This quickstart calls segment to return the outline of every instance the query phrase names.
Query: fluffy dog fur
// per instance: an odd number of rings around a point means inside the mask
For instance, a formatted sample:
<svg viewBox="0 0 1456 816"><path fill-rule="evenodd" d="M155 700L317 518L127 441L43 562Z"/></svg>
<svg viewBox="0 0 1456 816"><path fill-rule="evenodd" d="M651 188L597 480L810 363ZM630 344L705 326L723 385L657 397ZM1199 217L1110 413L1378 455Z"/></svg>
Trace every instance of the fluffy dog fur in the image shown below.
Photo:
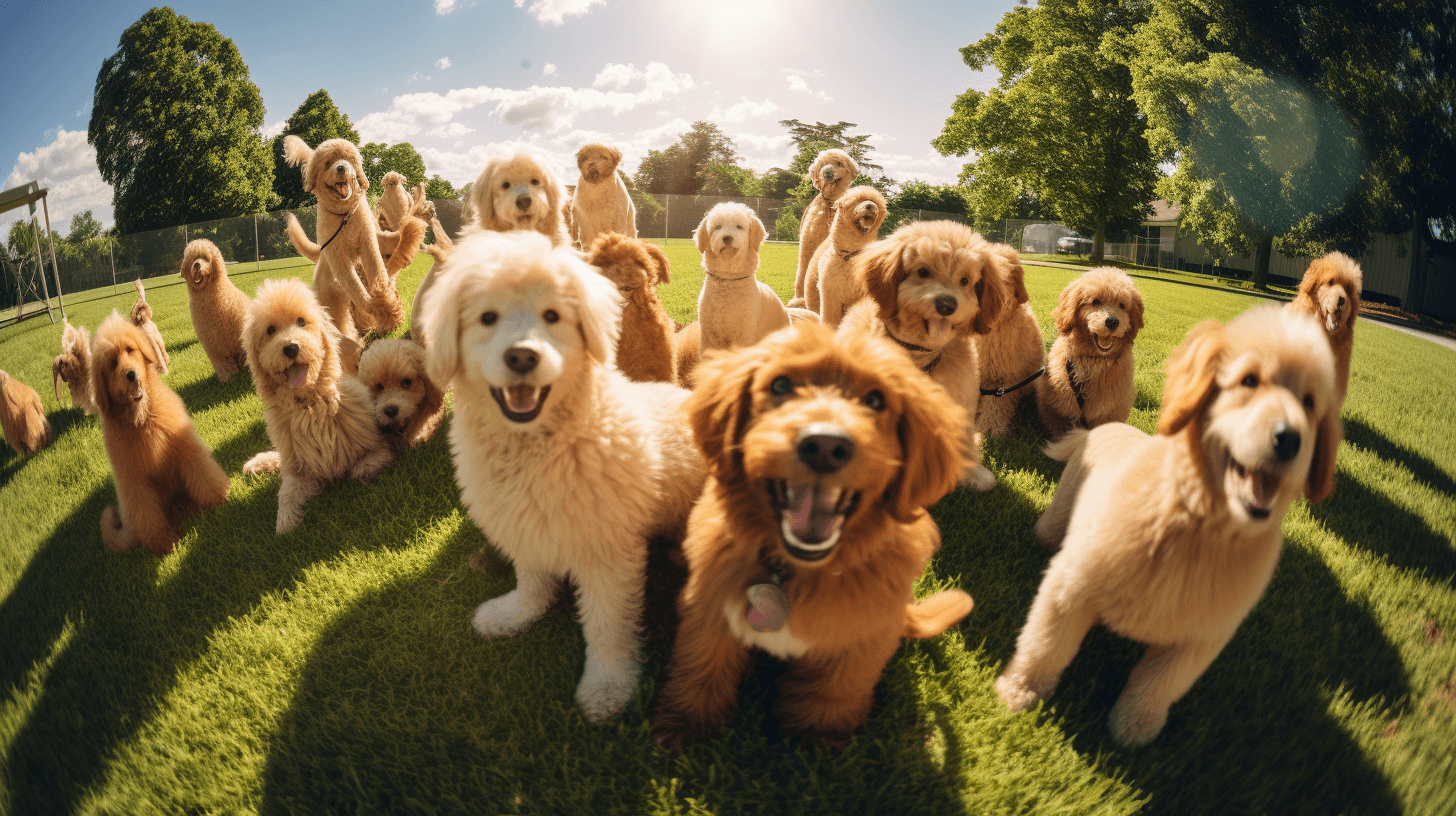
<svg viewBox="0 0 1456 816"><path fill-rule="evenodd" d="M656 286L670 282L669 262L665 252L655 243L608 232L599 235L589 248L586 260L615 284L625 300L616 357L619 368L629 379L641 382L677 382L673 344L675 326L656 295Z"/></svg>
<svg viewBox="0 0 1456 816"><path fill-rule="evenodd" d="M433 337L428 355L429 374L436 383L453 385L456 398L450 437L462 501L483 532L515 565L516 589L479 606L471 624L482 638L522 633L545 613L564 577L575 583L586 646L585 669L575 695L588 718L602 722L619 712L636 691L640 669L637 626L643 602L648 542L656 537L681 538L690 507L700 492L706 471L680 410L689 393L666 383L630 383L613 364L621 306L615 287L571 250L530 231L499 234L476 232L458 242L427 302L426 327Z"/></svg>
<svg viewBox="0 0 1456 816"><path fill-rule="evenodd" d="M444 417L444 392L427 376L425 351L422 347L409 341L396 339L383 339L370 344L361 358L357 379L365 385L372 399L374 421L396 450L415 447L431 438Z"/></svg>
<svg viewBox="0 0 1456 816"><path fill-rule="evenodd" d="M939 634L971 611L971 597L960 590L943 591L916 603L912 587L941 543L938 527L923 509L952 489L964 463L958 444L966 419L963 410L887 341L863 336L836 338L822 327L807 325L776 333L758 345L705 363L689 407L695 440L710 465L708 486L691 514L685 548L690 578L678 601L682 619L667 682L657 699L651 727L657 743L674 751L725 726L734 714L739 681L756 647L790 663L780 681L776 712L786 731L841 745L867 717L881 671L905 637L925 638ZM786 624L776 631L760 632L747 623L747 589L776 579L788 599Z"/></svg>
<svg viewBox="0 0 1456 816"><path fill-rule="evenodd" d="M155 554L171 553L178 539L177 526L195 511L219 507L228 497L229 479L196 431L181 399L162 382L156 371L155 350L146 335L114 311L97 329L91 371L92 387L99 410L105 445L115 477L118 503L105 509L100 520L103 542L113 551L126 552L141 544Z"/></svg>
<svg viewBox="0 0 1456 816"><path fill-rule="evenodd" d="M805 307L807 303L806 292L806 281L810 264L816 250L828 238L835 215L835 203L846 191L858 175L858 167L848 153L839 149L826 149L817 154L806 175L820 195L812 199L802 215L794 293L789 305L795 307Z"/></svg>
<svg viewBox="0 0 1456 816"><path fill-rule="evenodd" d="M153 310L145 299L145 289L141 279L137 278L134 283L138 298L129 315L131 322L142 331L147 340L154 346L154 361L162 375L168 374L170 359L163 339L153 320Z"/></svg>
<svg viewBox="0 0 1456 816"><path fill-rule="evenodd" d="M1143 300L1129 275L1110 266L1091 269L1064 287L1052 316L1059 335L1050 350L1046 374L1037 381L1038 414L1049 435L1054 439L1074 427L1092 428L1108 422L1126 422L1135 399L1133 344L1138 332L1143 326Z"/></svg>
<svg viewBox="0 0 1456 816"><path fill-rule="evenodd" d="M523 149L511 156L499 155L489 158L472 186L469 197L474 226L484 230L502 232L521 230L536 231L546 236L554 246L569 246L571 239L562 213L566 192L548 163Z"/></svg>
<svg viewBox="0 0 1456 816"><path fill-rule="evenodd" d="M241 337L251 300L229 280L224 260L218 248L209 240L199 239L188 243L182 260L180 274L187 286L191 319L199 340L220 381L225 383L247 363Z"/></svg>
<svg viewBox="0 0 1456 816"><path fill-rule="evenodd" d="M72 403L86 414L95 413L97 409L91 388L90 365L91 354L89 333L85 327L72 327L67 320L63 327L62 352L53 359L53 378L57 402L62 404L61 383L65 382L69 389Z"/></svg>
<svg viewBox="0 0 1456 816"><path fill-rule="evenodd" d="M1295 300L1287 307L1292 310L1314 316L1326 331L1334 354L1336 385L1341 405L1347 393L1355 323L1360 310L1362 286L1362 270L1354 260L1340 252L1332 252L1311 263L1302 279Z"/></svg>
<svg viewBox="0 0 1456 816"><path fill-rule="evenodd" d="M805 288L808 309L817 313L826 325L837 328L843 320L846 310L866 294L853 274L851 260L878 237L878 231L887 214L887 203L880 192L871 186L859 186L849 190L835 202L835 214L828 238L816 249L808 266Z"/></svg>
<svg viewBox="0 0 1456 816"><path fill-rule="evenodd" d="M3 432L5 440L20 454L25 456L32 455L49 444L52 439L51 429L38 393L27 385L10 377L5 371L0 370L0 428Z"/></svg>
<svg viewBox="0 0 1456 816"><path fill-rule="evenodd" d="M989 332L974 339L981 366L980 399L976 414L977 426L983 434L1002 435L1008 431L1022 397L1035 391L1037 381L999 396L983 392L1013 386L1045 368L1047 355L1040 327L1029 301L1019 254L1011 246L996 244L992 247L1008 260L1015 301L992 326Z"/></svg>
<svg viewBox="0 0 1456 816"><path fill-rule="evenodd" d="M1129 746L1150 742L1164 726L1169 706L1183 696L1223 648L1268 585L1282 546L1280 523L1290 503L1302 493L1317 502L1333 492L1336 452L1341 436L1331 353L1313 319L1269 306L1254 308L1225 326L1210 320L1196 326L1170 358L1158 436L1150 436L1131 426L1115 422L1071 433L1048 448L1049 456L1069 461L1052 502L1035 527L1040 541L1059 551L1052 559L1011 659L995 686L1004 704L1016 712L1050 696L1089 628L1098 623L1150 646L1111 711L1109 722L1115 740Z"/></svg>
<svg viewBox="0 0 1456 816"><path fill-rule="evenodd" d="M331 482L344 478L372 479L393 460L393 452L373 419L373 403L365 386L354 377L341 375L339 331L325 315L312 291L296 278L262 282L243 329L243 341L257 391L264 404L267 429L275 449L254 455L243 467L244 474L281 472L276 529L281 534L293 529L303 518L303 506L309 498L324 491Z"/></svg>
<svg viewBox="0 0 1456 816"><path fill-rule="evenodd" d="M381 183L383 189L377 203L378 210L377 221L380 231L393 232L400 230L406 216L412 216L428 223L434 219L436 214L433 203L426 199L425 185L422 181L410 192L406 177L394 170L384 174Z"/></svg>
<svg viewBox="0 0 1456 816"><path fill-rule="evenodd" d="M616 148L597 143L581 146L576 155L577 166L581 174L573 195L572 210L573 231L581 248L586 249L592 246L598 235L607 232L612 232L636 239L635 208L626 186L616 171L623 154Z"/></svg>
<svg viewBox="0 0 1456 816"><path fill-rule="evenodd" d="M964 225L944 220L906 224L883 240L869 246L853 260L855 274L868 297L849 309L839 331L885 335L901 346L917 366L928 373L965 409L968 465L961 482L985 491L995 486L995 476L982 464L981 441L974 414L980 397L980 366L973 336L987 333L1014 302L1009 256Z"/></svg>

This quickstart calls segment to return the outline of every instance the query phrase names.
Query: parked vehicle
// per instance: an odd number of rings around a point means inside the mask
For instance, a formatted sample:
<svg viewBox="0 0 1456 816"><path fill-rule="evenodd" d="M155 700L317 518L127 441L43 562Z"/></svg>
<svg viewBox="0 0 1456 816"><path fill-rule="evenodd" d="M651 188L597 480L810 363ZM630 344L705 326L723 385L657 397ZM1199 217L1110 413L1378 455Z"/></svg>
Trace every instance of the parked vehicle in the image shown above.
<svg viewBox="0 0 1456 816"><path fill-rule="evenodd" d="M1057 242L1057 254L1090 255L1093 245L1093 240L1076 235L1061 237Z"/></svg>

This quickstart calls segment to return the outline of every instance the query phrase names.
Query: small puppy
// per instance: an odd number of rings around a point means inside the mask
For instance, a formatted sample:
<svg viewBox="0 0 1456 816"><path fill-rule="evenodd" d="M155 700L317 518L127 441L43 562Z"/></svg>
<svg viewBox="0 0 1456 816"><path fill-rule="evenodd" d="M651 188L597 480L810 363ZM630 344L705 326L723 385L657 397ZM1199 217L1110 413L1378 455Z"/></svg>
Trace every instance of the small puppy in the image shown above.
<svg viewBox="0 0 1456 816"><path fill-rule="evenodd" d="M887 204L882 194L874 188L866 185L850 189L835 202L835 214L829 236L815 251L809 264L806 281L807 308L819 314L822 322L836 329L843 320L845 311L866 294L859 286L851 267L851 262L863 249L877 238L879 229L887 214Z"/></svg>
<svg viewBox="0 0 1456 816"><path fill-rule="evenodd" d="M38 393L27 385L10 377L5 371L0 370L0 427L8 444L20 454L26 456L32 455L52 442L52 432Z"/></svg>
<svg viewBox="0 0 1456 816"><path fill-rule="evenodd" d="M1118 422L1073 432L1049 446L1048 455L1068 462L1052 502L1035 526L1038 538L1055 551L1010 661L995 686L1002 701L1014 712L1050 696L1089 628L1098 623L1150 646L1109 714L1112 736L1123 745L1145 745L1162 730L1170 705L1182 697L1223 648L1268 585L1282 546L1280 523L1290 503L1302 493L1316 502L1332 493L1340 430L1331 351L1313 319L1271 305L1254 308L1224 326L1210 320L1196 326L1170 358L1158 436Z"/></svg>
<svg viewBox="0 0 1456 816"><path fill-rule="evenodd" d="M362 382L341 372L339 329L328 319L311 290L298 279L265 280L259 287L244 326L243 342L257 391L264 404L268 434L276 450L256 454L242 467L245 474L282 472L275 529L282 535L301 522L305 501L324 491L331 482L344 478L373 479L393 460L393 452L374 421L373 402Z"/></svg>
<svg viewBox="0 0 1456 816"><path fill-rule="evenodd" d="M140 544L155 554L171 553L178 539L177 526L200 509L213 509L226 502L230 481L196 431L181 399L162 382L156 371L155 348L144 332L114 312L97 329L91 370L92 388L100 413L104 443L115 475L118 503L103 510L100 527L105 545L115 552L128 552Z"/></svg>
<svg viewBox="0 0 1456 816"><path fill-rule="evenodd" d="M789 303L790 307L803 307L807 306L806 283L810 263L816 250L828 238L835 215L835 203L847 190L858 175L858 167L846 151L835 148L821 151L805 174L819 193L807 206L802 216L794 294Z"/></svg>
<svg viewBox="0 0 1456 816"><path fill-rule="evenodd" d="M617 364L628 379L640 382L677 382L673 342L675 326L656 295L656 286L670 283L669 261L663 249L654 243L604 231L589 245L586 261L599 269L604 276L615 284L626 300L616 355Z"/></svg>
<svg viewBox="0 0 1456 816"><path fill-rule="evenodd" d="M1051 439L1074 427L1091 428L1109 422L1125 422L1131 411L1135 396L1133 343L1143 324L1144 301L1130 276L1114 267L1100 267L1089 270L1063 288L1052 316L1059 335L1050 351L1046 374L1037 381L1038 414Z"/></svg>
<svg viewBox="0 0 1456 816"><path fill-rule="evenodd" d="M62 404L61 383L65 382L69 389L72 403L86 414L95 413L97 409L91 388L90 365L91 354L89 333L85 327L72 327L67 320L64 324L62 343L62 353L53 359L53 378L57 402Z"/></svg>
<svg viewBox="0 0 1456 816"><path fill-rule="evenodd" d="M188 243L182 260L180 273L187 285L191 318L199 340L220 381L225 383L247 363L241 337L251 300L229 280L224 260L218 248L209 240L198 239Z"/></svg>
<svg viewBox="0 0 1456 816"><path fill-rule="evenodd" d="M1008 255L968 227L951 221L922 221L904 225L883 240L870 245L853 261L856 278L868 296L850 309L840 327L841 332L883 335L899 345L918 367L943 387L966 412L967 468L961 481L983 491L995 486L995 476L982 464L981 441L974 414L980 397L980 364L972 337L988 332L1014 300Z"/></svg>
<svg viewBox="0 0 1456 816"><path fill-rule="evenodd" d="M420 346L407 340L383 339L370 344L361 358L357 379L365 385L372 399L374 421L396 450L415 447L431 438L444 417L444 392L427 377L425 350Z"/></svg>
<svg viewBox="0 0 1456 816"><path fill-rule="evenodd" d="M621 306L615 287L569 247L532 232L495 233L477 230L458 241L425 305L427 330L432 336L427 362L431 380L454 388L455 410L449 433L462 500L472 519L515 567L516 589L479 606L471 623L482 638L522 633L547 611L564 577L575 583L586 648L585 669L575 695L588 718L599 723L619 713L635 693L641 668L638 625L643 603L649 540L681 538L691 505L701 491L706 471L680 410L689 393L668 383L630 383L613 364Z"/></svg>
<svg viewBox="0 0 1456 816"><path fill-rule="evenodd" d="M576 155L577 165L581 174L573 196L571 213L575 236L582 250L589 249L600 233L612 232L636 239L635 208L629 192L616 170L623 157L620 149L597 143L581 146Z"/></svg>
<svg viewBox="0 0 1456 816"><path fill-rule="evenodd" d="M154 348L154 361L162 375L168 374L170 360L162 337L153 320L153 310L145 299L145 289L141 279L137 278L134 283L138 298L130 313L130 321L140 329Z"/></svg>
<svg viewBox="0 0 1456 816"><path fill-rule="evenodd" d="M678 601L682 619L666 684L658 696L651 729L658 744L675 751L726 726L736 708L737 688L753 647L789 662L789 670L780 680L776 712L785 730L841 746L870 713L875 684L903 637L933 638L970 612L972 599L960 590L943 591L916 603L912 587L941 543L937 525L924 510L952 489L961 470L964 411L889 342L868 336L836 337L822 327L806 325L775 333L756 346L705 362L688 409L696 442L709 463L710 479L690 518L684 548L690 578Z"/></svg>
<svg viewBox="0 0 1456 816"><path fill-rule="evenodd" d="M1337 391L1341 405L1347 393L1355 322L1360 310L1362 286L1362 270L1354 260L1340 252L1331 252L1311 263L1301 281L1296 298L1287 306L1292 310L1314 316L1327 332L1334 354Z"/></svg>
<svg viewBox="0 0 1456 816"><path fill-rule="evenodd" d="M380 230L384 232L395 232L400 229L406 216L412 216L428 223L436 216L434 204L426 199L425 186L424 182L418 183L412 192L408 189L406 177L394 170L384 174L381 184L383 188L377 204L378 209L377 220Z"/></svg>
<svg viewBox="0 0 1456 816"><path fill-rule="evenodd" d="M976 414L977 425L982 433L999 436L1008 432L1021 398L1035 390L1034 382L1046 372L1046 347L1024 283L1024 273L1019 254L1012 247L996 243L992 248L1001 253L1008 261L1015 301L992 326L988 333L976 336L974 340L981 365L980 399Z"/></svg>
<svg viewBox="0 0 1456 816"><path fill-rule="evenodd" d="M484 230L502 232L521 230L533 230L545 235L554 246L570 245L570 239L562 212L566 192L547 162L522 149L511 156L498 155L489 159L473 184L469 197L474 226Z"/></svg>

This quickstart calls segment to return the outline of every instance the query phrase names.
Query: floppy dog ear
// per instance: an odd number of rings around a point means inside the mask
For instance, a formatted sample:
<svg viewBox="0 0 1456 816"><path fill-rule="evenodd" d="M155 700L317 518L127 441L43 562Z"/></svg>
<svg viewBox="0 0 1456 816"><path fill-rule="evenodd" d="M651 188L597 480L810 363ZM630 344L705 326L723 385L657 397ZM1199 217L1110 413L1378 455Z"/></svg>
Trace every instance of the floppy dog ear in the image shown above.
<svg viewBox="0 0 1456 816"><path fill-rule="evenodd" d="M367 191L370 187L370 183L362 165L362 156L356 149L350 152L350 161L355 171L360 183L360 187L362 191Z"/></svg>
<svg viewBox="0 0 1456 816"><path fill-rule="evenodd" d="M615 284L584 261L578 259L574 251L564 248L560 250L564 261L572 267L579 290L580 329L589 354L604 364L611 365L614 361L620 326L623 303Z"/></svg>
<svg viewBox="0 0 1456 816"><path fill-rule="evenodd" d="M859 176L859 169L857 164L851 156L850 157L846 151L845 156L847 161L848 177L848 181L852 183L853 180Z"/></svg>
<svg viewBox="0 0 1456 816"><path fill-rule="evenodd" d="M720 483L733 483L743 478L743 454L740 446L751 415L754 377L759 368L768 361L768 352L760 345L740 350L720 353L703 360L694 373L695 387L685 405L696 444L704 456L710 472Z"/></svg>
<svg viewBox="0 0 1456 816"><path fill-rule="evenodd" d="M435 283L415 305L423 314L422 329L430 341L426 354L426 373L431 380L442 388L446 387L460 370L459 342L461 330L458 305L458 285L453 279L463 276L449 276L450 266L447 258Z"/></svg>
<svg viewBox="0 0 1456 816"><path fill-rule="evenodd" d="M670 265L668 257L663 249L655 243L649 242L643 242L643 246L655 265L657 283L662 284L670 283Z"/></svg>
<svg viewBox="0 0 1456 816"><path fill-rule="evenodd" d="M898 312L898 288L904 277L901 268L901 243L892 237L872 243L853 260L853 274L878 306L881 319L889 319Z"/></svg>
<svg viewBox="0 0 1456 816"><path fill-rule="evenodd" d="M98 338L93 350L91 370L87 374L91 380L93 396L99 412L109 416L112 406L111 397L106 379L106 364L115 353L116 348L110 341L103 338Z"/></svg>
<svg viewBox="0 0 1456 816"><path fill-rule="evenodd" d="M1207 320L1193 327L1182 345L1175 349L1169 358L1158 431L1165 435L1175 435L1198 416L1217 390L1216 377L1217 369L1228 346L1228 340L1224 325L1212 320Z"/></svg>
<svg viewBox="0 0 1456 816"><path fill-rule="evenodd" d="M823 180L820 174L820 170L828 160L828 150L824 150L819 152L806 174L817 191L822 191Z"/></svg>
<svg viewBox="0 0 1456 816"><path fill-rule="evenodd" d="M766 238L766 231L762 222L755 213L750 212L750 224L748 246L755 251L758 251Z"/></svg>
<svg viewBox="0 0 1456 816"><path fill-rule="evenodd" d="M1129 329L1124 336L1130 343L1144 326L1144 303L1140 292L1134 288L1128 308L1128 312L1130 323Z"/></svg>
<svg viewBox="0 0 1456 816"><path fill-rule="evenodd" d="M701 254L706 254L708 247L709 230L708 232L709 215L705 215L695 231L694 239L697 250Z"/></svg>
<svg viewBox="0 0 1456 816"><path fill-rule="evenodd" d="M989 333L1004 311L1008 309L1014 301L1014 293L1011 278L1011 264L1005 256L995 251L987 251L983 253L984 260L980 278L974 286L978 301L978 311L971 325L972 330L979 334Z"/></svg>
<svg viewBox="0 0 1456 816"><path fill-rule="evenodd" d="M955 488L957 479L965 467L968 419L965 411L944 389L927 375L917 371L905 376L902 386L902 411L897 427L903 462L899 473L886 492L891 514L901 523L910 523L918 517L922 509L934 503Z"/></svg>
<svg viewBox="0 0 1456 816"><path fill-rule="evenodd" d="M53 374L55 394L58 405L64 405L61 392L61 384L63 379L62 372L62 368L71 362L72 356L64 354L56 356L53 362Z"/></svg>
<svg viewBox="0 0 1456 816"><path fill-rule="evenodd" d="M471 188L469 202L476 224L489 229L489 223L494 220L494 209L491 205L492 198L495 191L492 179L495 169L506 160L504 156L492 156L486 162Z"/></svg>
<svg viewBox="0 0 1456 816"><path fill-rule="evenodd" d="M1332 400L1328 404L1320 425L1310 466L1306 488L1306 497L1313 502L1319 502L1330 496L1335 488L1337 450L1342 438L1342 426L1339 416L1340 404Z"/></svg>
<svg viewBox="0 0 1456 816"><path fill-rule="evenodd" d="M989 250L1001 257L1007 265L1009 282L1017 304L1023 304L1029 302L1029 294L1025 286L1025 274L1019 253L1012 247L1006 244L992 243Z"/></svg>

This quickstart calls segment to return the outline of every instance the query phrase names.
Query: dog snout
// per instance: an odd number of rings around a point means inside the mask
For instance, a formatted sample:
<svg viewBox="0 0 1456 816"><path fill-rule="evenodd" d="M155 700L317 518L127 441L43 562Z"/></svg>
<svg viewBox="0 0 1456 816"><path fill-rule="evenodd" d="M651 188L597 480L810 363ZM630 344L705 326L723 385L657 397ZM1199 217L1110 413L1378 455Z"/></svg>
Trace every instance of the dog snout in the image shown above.
<svg viewBox="0 0 1456 816"><path fill-rule="evenodd" d="M934 305L937 312L942 316L949 316L957 310L958 302L954 296L950 295L940 295L935 298Z"/></svg>
<svg viewBox="0 0 1456 816"><path fill-rule="evenodd" d="M729 235L723 236L723 247L731 247L734 245L734 241L733 236Z"/></svg>
<svg viewBox="0 0 1456 816"><path fill-rule="evenodd" d="M1110 316L1106 318L1105 323L1106 327L1110 330L1115 330L1120 324L1120 319L1115 316Z"/></svg>
<svg viewBox="0 0 1456 816"><path fill-rule="evenodd" d="M283 347L282 351L284 355L290 359L296 359L299 352L299 346L295 343L289 343Z"/></svg>
<svg viewBox="0 0 1456 816"><path fill-rule="evenodd" d="M128 382L135 383L137 380L137 372L134 370L128 370L126 374L126 378Z"/></svg>
<svg viewBox="0 0 1456 816"><path fill-rule="evenodd" d="M821 474L833 473L844 467L853 458L855 447L853 439L843 427L832 423L821 422L810 424L801 430L797 438L796 452L800 460L812 470Z"/></svg>
<svg viewBox="0 0 1456 816"><path fill-rule="evenodd" d="M1275 453L1280 461L1287 462L1294 458L1299 452L1301 441L1301 436L1299 432L1293 429L1285 422L1279 422L1274 428L1273 440Z"/></svg>
<svg viewBox="0 0 1456 816"><path fill-rule="evenodd" d="M532 202L531 195L523 193L517 196L515 203L518 209L526 213L531 208Z"/></svg>
<svg viewBox="0 0 1456 816"><path fill-rule="evenodd" d="M537 366L540 358L538 353L532 349L521 347L511 347L504 353L504 359L508 368L519 374L527 374Z"/></svg>
<svg viewBox="0 0 1456 816"><path fill-rule="evenodd" d="M398 416L399 408L394 405L388 405L383 410L384 415L392 419Z"/></svg>

